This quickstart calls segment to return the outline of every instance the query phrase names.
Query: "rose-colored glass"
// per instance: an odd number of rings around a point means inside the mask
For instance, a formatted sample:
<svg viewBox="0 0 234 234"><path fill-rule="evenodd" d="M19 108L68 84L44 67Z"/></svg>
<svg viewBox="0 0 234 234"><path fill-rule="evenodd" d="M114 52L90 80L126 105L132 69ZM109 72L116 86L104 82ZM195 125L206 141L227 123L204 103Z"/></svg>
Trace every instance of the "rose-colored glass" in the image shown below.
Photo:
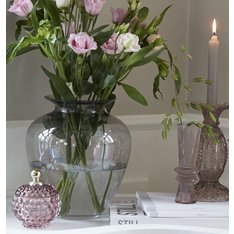
<svg viewBox="0 0 234 234"><path fill-rule="evenodd" d="M48 226L50 222L57 216L60 210L60 201L59 196L57 192L54 187L48 184L43 184L39 181L40 173L41 172L33 170L31 174L33 178L33 182L29 184L23 185L19 187L16 191L12 201L12 209L16 217L23 222L24 227L31 228L44 228Z"/></svg>
<svg viewBox="0 0 234 234"><path fill-rule="evenodd" d="M199 201L225 201L229 200L229 189L219 183L219 179L223 173L227 161L228 155L228 150L227 143L225 137L223 133L219 127L219 118L222 112L228 108L228 104L224 104L220 105L217 105L212 112L216 119L216 121L213 121L210 116L208 111L204 108L203 113L204 119L203 123L208 125L213 126L215 135L216 135L218 143L216 145L214 142L207 134L205 130L202 130L200 139L199 150L196 165L199 171L199 175L200 181L195 187L197 199Z"/></svg>
<svg viewBox="0 0 234 234"><path fill-rule="evenodd" d="M200 135L200 129L194 125L188 126L184 124L179 124L177 129L178 137L179 162L179 167L175 168L175 170L178 174L176 178L179 183L175 201L178 203L187 204L195 203L196 201L195 188L194 184L198 182L198 171L196 168L196 160L199 143Z"/></svg>

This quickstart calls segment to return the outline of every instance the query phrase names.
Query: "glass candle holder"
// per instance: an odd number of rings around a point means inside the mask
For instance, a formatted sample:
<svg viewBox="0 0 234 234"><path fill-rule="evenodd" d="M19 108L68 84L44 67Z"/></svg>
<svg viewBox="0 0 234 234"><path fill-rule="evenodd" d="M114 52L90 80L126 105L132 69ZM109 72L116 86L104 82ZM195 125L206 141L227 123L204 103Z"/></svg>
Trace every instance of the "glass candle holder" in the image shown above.
<svg viewBox="0 0 234 234"><path fill-rule="evenodd" d="M35 228L33 229L43 228L47 227L52 220L59 214L61 202L58 194L54 187L48 184L43 184L39 179L41 175L40 171L34 170L31 173L33 181L28 184L20 186L16 191L14 196L12 200L12 209L15 215L19 220L23 222L23 226L27 228Z"/></svg>
<svg viewBox="0 0 234 234"><path fill-rule="evenodd" d="M205 130L202 130L200 140L198 155L196 165L199 171L199 175L200 181L195 187L197 199L199 201L209 202L222 201L229 201L229 189L220 183L219 180L223 173L225 168L228 156L228 148L227 143L225 137L223 133L219 127L219 117L223 111L229 108L229 104L220 104L215 106L212 112L216 119L216 122L211 118L209 113L207 109L203 109L204 124L212 126L217 140L216 144L207 134Z"/></svg>

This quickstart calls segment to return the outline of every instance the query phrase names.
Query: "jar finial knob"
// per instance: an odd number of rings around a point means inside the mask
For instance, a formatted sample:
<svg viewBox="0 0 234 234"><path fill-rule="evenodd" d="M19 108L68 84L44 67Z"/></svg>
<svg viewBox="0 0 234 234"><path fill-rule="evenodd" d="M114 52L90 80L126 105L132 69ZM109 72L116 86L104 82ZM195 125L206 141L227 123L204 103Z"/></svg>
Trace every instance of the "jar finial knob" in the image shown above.
<svg viewBox="0 0 234 234"><path fill-rule="evenodd" d="M40 187L43 183L40 181L41 173L39 170L34 170L31 172L31 176L33 180L33 181L28 184L31 186L36 185L40 185Z"/></svg>

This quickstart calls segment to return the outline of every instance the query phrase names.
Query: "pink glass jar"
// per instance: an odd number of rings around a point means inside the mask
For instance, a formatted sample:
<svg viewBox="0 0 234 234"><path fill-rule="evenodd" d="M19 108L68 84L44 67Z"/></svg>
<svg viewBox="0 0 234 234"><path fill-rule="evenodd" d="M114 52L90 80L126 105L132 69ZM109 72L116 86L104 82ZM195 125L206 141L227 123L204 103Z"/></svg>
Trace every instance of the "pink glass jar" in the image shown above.
<svg viewBox="0 0 234 234"><path fill-rule="evenodd" d="M48 184L44 184L41 182L39 180L41 173L38 171L34 170L31 174L33 181L28 184L20 186L16 191L12 201L12 209L16 217L23 222L24 227L31 228L44 228L48 226L50 222L59 214L61 202L58 194L54 187Z"/></svg>

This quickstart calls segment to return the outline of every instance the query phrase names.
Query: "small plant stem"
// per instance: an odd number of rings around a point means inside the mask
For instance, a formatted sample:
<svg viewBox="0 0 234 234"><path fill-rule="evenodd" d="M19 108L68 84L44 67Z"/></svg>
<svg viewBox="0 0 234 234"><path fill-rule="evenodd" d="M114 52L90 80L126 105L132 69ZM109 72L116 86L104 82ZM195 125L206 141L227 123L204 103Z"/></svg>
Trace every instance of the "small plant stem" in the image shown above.
<svg viewBox="0 0 234 234"><path fill-rule="evenodd" d="M101 207L104 207L105 201L109 188L112 178L112 174L113 174L112 168L111 167L110 171L111 169L108 182L103 196L101 204Z"/></svg>

